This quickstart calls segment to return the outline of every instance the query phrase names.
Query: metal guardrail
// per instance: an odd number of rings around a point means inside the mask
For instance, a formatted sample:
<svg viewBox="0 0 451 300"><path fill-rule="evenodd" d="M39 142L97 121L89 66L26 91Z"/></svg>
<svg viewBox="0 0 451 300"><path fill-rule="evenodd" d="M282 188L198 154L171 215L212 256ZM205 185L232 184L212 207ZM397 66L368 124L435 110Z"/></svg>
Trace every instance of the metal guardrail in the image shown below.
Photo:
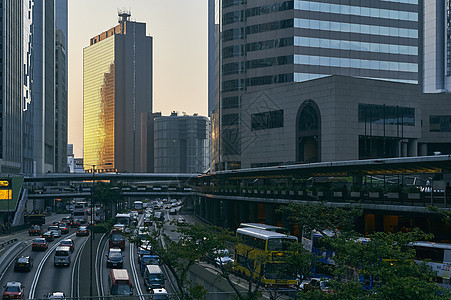
<svg viewBox="0 0 451 300"><path fill-rule="evenodd" d="M13 239L12 239L6 242L0 244L0 248L3 248L8 245L18 241L19 240L15 238Z"/></svg>

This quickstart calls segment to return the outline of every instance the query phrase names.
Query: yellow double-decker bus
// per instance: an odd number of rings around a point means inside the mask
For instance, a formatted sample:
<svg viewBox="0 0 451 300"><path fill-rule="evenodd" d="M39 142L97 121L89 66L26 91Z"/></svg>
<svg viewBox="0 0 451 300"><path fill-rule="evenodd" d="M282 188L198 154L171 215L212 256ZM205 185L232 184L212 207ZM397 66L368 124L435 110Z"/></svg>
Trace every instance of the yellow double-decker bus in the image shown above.
<svg viewBox="0 0 451 300"><path fill-rule="evenodd" d="M265 286L284 287L294 287L297 283L297 275L289 272L287 267L283 260L283 256L288 254L291 244L297 242L297 237L255 228L246 227L244 228L238 228L236 233L239 240L235 247L235 263L234 267L237 272L244 276L255 280Z"/></svg>

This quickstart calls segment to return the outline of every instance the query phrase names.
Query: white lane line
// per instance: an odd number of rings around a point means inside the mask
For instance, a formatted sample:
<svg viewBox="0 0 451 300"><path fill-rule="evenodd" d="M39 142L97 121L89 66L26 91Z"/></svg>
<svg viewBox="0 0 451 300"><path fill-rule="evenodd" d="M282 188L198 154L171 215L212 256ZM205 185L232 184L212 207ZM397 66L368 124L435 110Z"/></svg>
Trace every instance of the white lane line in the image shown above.
<svg viewBox="0 0 451 300"><path fill-rule="evenodd" d="M103 253L105 252L106 243L104 243L104 245L101 251L100 247L104 238L107 234L108 233L104 233L100 239L100 240L97 246L96 256L95 269L96 279L97 295L103 297L104 295L102 274L101 273L101 268L102 260L103 256L98 255L100 251ZM100 266L99 263L99 256L100 258Z"/></svg>
<svg viewBox="0 0 451 300"><path fill-rule="evenodd" d="M80 263L80 257L86 244L88 240L89 239L84 239L84 241L80 247L79 251L77 252L76 257L74 263L74 268L73 266L72 273L71 294L71 298L79 297L79 283ZM77 284L76 288L74 285L75 277L75 270L77 270ZM75 287L76 289L76 295L74 295ZM75 267L76 264L77 267Z"/></svg>
<svg viewBox="0 0 451 300"><path fill-rule="evenodd" d="M40 262L38 266L30 288L29 299L34 299L35 290L41 273L43 266L48 258L56 247L58 247L59 243L57 243L51 247L45 254L43 258Z"/></svg>
<svg viewBox="0 0 451 300"><path fill-rule="evenodd" d="M136 289L138 293L140 300L145 300L145 298L142 291L137 273L137 271L134 259L134 244L130 243L130 260L131 270L134 278Z"/></svg>

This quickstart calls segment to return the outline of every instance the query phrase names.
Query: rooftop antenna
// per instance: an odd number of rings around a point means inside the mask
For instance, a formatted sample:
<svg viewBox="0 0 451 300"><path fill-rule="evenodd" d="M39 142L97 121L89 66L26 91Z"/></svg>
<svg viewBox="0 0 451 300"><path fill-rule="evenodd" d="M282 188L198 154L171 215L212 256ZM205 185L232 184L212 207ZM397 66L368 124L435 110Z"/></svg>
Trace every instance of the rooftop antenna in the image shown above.
<svg viewBox="0 0 451 300"><path fill-rule="evenodd" d="M122 9L118 9L118 23L120 24L125 22L130 21L131 12L130 10Z"/></svg>

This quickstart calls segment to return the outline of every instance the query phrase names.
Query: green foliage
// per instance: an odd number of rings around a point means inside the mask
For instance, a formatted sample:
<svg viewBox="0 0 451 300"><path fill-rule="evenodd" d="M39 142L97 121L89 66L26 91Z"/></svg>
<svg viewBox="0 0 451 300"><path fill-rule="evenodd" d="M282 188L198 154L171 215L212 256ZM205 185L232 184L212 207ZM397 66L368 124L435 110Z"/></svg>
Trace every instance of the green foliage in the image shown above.
<svg viewBox="0 0 451 300"><path fill-rule="evenodd" d="M353 231L356 219L362 215L362 210L359 208L346 207L345 209L326 206L324 203L318 204L306 205L304 204L291 202L287 206L283 206L276 211L285 216L290 225L298 225L300 229L306 232L310 232L313 230L317 230L322 231L328 229L335 230L339 230L342 232L349 231Z"/></svg>
<svg viewBox="0 0 451 300"><path fill-rule="evenodd" d="M440 215L443 221L448 224L451 224L451 211L439 208L435 206L428 206L427 208L428 210L436 213Z"/></svg>
<svg viewBox="0 0 451 300"><path fill-rule="evenodd" d="M431 268L424 263L420 264L414 262L415 256L415 250L408 244L415 241L433 238L417 229L407 233L386 233L380 232L370 236L369 240L363 243L355 239L350 239L343 235L339 235L331 238L327 236L324 240L329 249L334 249L335 275L334 288L337 299L359 299L363 298L380 299L436 299L441 295L446 296L443 291L433 280L434 274ZM369 291L364 291L362 283L358 281L361 276L373 279L374 288Z"/></svg>
<svg viewBox="0 0 451 300"><path fill-rule="evenodd" d="M391 184L387 186L386 185L385 191L388 192L397 192L399 193L403 191L403 189L401 185L397 184Z"/></svg>
<svg viewBox="0 0 451 300"><path fill-rule="evenodd" d="M371 192L383 192L383 187L378 185L372 185L368 187L368 191Z"/></svg>
<svg viewBox="0 0 451 300"><path fill-rule="evenodd" d="M93 228L95 233L105 233L109 231L113 227L114 223L114 219L110 219L104 222L95 224Z"/></svg>
<svg viewBox="0 0 451 300"><path fill-rule="evenodd" d="M149 240L153 251L170 270L175 279L174 283L178 289L178 293L181 299L204 299L205 293L205 288L196 283L191 281L188 276L190 268L195 264L203 261L214 262L216 257L215 252L219 249L225 249L231 243L235 242L235 237L228 231L222 228L211 226L187 224L179 227L175 230L179 235L179 241L171 240L164 230L164 222L156 222L157 230L151 232L146 239ZM139 244L143 243L140 238L131 236L131 242ZM231 272L231 266L222 266L228 272L229 276Z"/></svg>

